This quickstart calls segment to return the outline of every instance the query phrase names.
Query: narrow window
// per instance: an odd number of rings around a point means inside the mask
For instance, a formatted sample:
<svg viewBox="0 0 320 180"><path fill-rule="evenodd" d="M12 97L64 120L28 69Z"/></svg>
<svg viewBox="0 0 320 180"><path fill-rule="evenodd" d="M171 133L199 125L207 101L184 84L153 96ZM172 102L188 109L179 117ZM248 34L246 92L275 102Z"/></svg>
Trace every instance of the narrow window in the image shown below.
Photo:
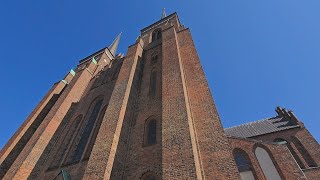
<svg viewBox="0 0 320 180"><path fill-rule="evenodd" d="M158 60L158 56L157 52L156 52L152 54L151 59L151 65L152 65L156 64Z"/></svg>
<svg viewBox="0 0 320 180"><path fill-rule="evenodd" d="M255 180L254 172L252 166L252 165L250 161L248 156L245 151L239 149L235 149L233 155L234 153L234 158L239 172L242 180Z"/></svg>
<svg viewBox="0 0 320 180"><path fill-rule="evenodd" d="M101 99L95 103L94 107L90 113L90 115L87 123L82 134L79 142L74 153L72 160L74 162L80 161L83 153L87 144L92 131L95 123L97 119L99 113L103 100Z"/></svg>
<svg viewBox="0 0 320 180"><path fill-rule="evenodd" d="M281 138L276 138L274 141L274 142L284 144L286 144L287 147L294 158L300 167L300 168L304 169L305 167L303 163L295 151L292 147L290 143L289 143L285 140Z"/></svg>
<svg viewBox="0 0 320 180"><path fill-rule="evenodd" d="M161 29L157 29L153 31L152 36L152 42L154 42L161 39L162 37Z"/></svg>
<svg viewBox="0 0 320 180"><path fill-rule="evenodd" d="M157 129L157 123L155 119L150 119L152 120L147 121L146 126L146 139L145 137L146 141L146 145L151 145L156 144L157 139L156 135Z"/></svg>
<svg viewBox="0 0 320 180"><path fill-rule="evenodd" d="M89 158L94 145L94 143L96 139L98 133L102 122L107 108L107 104L101 111L97 122L94 128L93 133L89 142L89 144L86 151L84 158L84 159L88 159Z"/></svg>
<svg viewBox="0 0 320 180"><path fill-rule="evenodd" d="M317 167L317 165L309 153L305 148L303 145L296 137L292 136L292 141L294 145L298 150L305 161L308 165L310 167Z"/></svg>
<svg viewBox="0 0 320 180"><path fill-rule="evenodd" d="M162 37L161 30L158 30L157 35L157 40L161 39Z"/></svg>
<svg viewBox="0 0 320 180"><path fill-rule="evenodd" d="M157 80L157 73L154 69L151 73L150 80L150 87L149 92L151 97L154 97L156 94L156 90L157 86L156 88Z"/></svg>
<svg viewBox="0 0 320 180"><path fill-rule="evenodd" d="M281 180L281 179L280 175L275 166L268 152L264 149L260 147L257 147L255 150L255 154L261 167L264 174L266 178L266 179L275 180Z"/></svg>
<svg viewBox="0 0 320 180"><path fill-rule="evenodd" d="M76 131L79 127L81 124L83 117L84 116L80 115L79 116L72 120L65 130L64 136L59 137L64 139L63 140L59 147L49 168L49 169L53 169L59 167L68 148L71 143L73 137Z"/></svg>

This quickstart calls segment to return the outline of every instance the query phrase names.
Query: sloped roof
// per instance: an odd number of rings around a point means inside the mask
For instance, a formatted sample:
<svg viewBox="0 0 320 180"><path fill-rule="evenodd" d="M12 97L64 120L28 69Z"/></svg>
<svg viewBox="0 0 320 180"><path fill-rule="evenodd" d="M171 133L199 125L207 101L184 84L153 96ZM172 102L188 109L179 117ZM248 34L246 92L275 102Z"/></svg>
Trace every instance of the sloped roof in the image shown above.
<svg viewBox="0 0 320 180"><path fill-rule="evenodd" d="M270 133L284 130L293 128L300 127L297 123L287 118L279 116L261 120L248 123L224 129L226 134L230 136L246 138L252 137L256 136Z"/></svg>

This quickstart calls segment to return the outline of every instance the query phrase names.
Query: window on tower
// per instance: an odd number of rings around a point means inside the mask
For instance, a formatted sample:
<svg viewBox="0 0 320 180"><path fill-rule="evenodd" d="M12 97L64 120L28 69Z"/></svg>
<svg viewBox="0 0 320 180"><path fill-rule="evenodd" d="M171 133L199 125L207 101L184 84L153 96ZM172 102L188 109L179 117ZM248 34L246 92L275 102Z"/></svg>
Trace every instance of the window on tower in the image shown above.
<svg viewBox="0 0 320 180"><path fill-rule="evenodd" d="M146 121L145 130L145 136L144 141L145 139L145 145L151 145L156 144L157 138L157 121L154 119L149 119Z"/></svg>
<svg viewBox="0 0 320 180"><path fill-rule="evenodd" d="M154 42L161 39L162 38L162 34L161 29L157 29L153 31L152 36L152 42Z"/></svg>
<svg viewBox="0 0 320 180"><path fill-rule="evenodd" d="M159 53L155 52L151 55L151 65L153 65L157 63L158 59L158 54Z"/></svg>
<svg viewBox="0 0 320 180"><path fill-rule="evenodd" d="M150 97L155 97L156 93L157 79L157 74L156 70L152 70L150 78L150 85L149 89L150 87L149 91Z"/></svg>

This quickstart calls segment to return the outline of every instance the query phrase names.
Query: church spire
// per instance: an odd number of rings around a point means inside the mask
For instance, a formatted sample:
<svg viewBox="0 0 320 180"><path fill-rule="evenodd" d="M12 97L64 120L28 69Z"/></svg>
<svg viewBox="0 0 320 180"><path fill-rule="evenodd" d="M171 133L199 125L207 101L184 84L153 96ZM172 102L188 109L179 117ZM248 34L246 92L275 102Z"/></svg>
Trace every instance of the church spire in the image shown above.
<svg viewBox="0 0 320 180"><path fill-rule="evenodd" d="M112 43L108 48L114 57L115 57L117 49L120 39L122 32L121 32Z"/></svg>
<svg viewBox="0 0 320 180"><path fill-rule="evenodd" d="M163 8L162 13L161 19L165 18L167 16L165 10L165 8Z"/></svg>

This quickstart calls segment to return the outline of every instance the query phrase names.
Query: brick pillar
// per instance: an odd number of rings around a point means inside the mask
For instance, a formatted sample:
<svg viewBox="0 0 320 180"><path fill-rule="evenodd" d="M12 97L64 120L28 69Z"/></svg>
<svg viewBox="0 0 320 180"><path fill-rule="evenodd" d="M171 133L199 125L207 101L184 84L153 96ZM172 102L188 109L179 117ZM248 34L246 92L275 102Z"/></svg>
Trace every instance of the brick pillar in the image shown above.
<svg viewBox="0 0 320 180"><path fill-rule="evenodd" d="M0 179L2 178L18 156L41 123L47 114L55 103L59 97L60 93L62 92L66 85L66 81L63 80L56 83L53 86L44 97L27 118L3 148L0 153L0 163L1 167L0 172ZM67 75L66 78L70 76Z"/></svg>
<svg viewBox="0 0 320 180"><path fill-rule="evenodd" d="M43 122L36 131L34 135L20 154L8 172L3 179L27 179L30 174L35 166L36 166L37 162L47 146L55 132L59 126L62 120L68 111L72 103L78 101L82 95L88 83L92 77L92 73L96 67L96 63L90 62L86 68L78 72L70 83L66 88L56 103L52 108L46 117Z"/></svg>
<svg viewBox="0 0 320 180"><path fill-rule="evenodd" d="M198 159L200 167L198 167L201 172L201 178L206 179L238 179L239 177L237 169L235 165L229 143L225 135L207 82L195 48L193 42L189 28L178 32L178 41L182 64L182 75L185 82L184 85L186 96L186 102L190 112L189 116L191 123L189 123L191 134L195 140L193 145L195 156Z"/></svg>
<svg viewBox="0 0 320 180"><path fill-rule="evenodd" d="M194 154L192 142L194 137L190 135L189 123L190 121L190 115L187 110L186 97L182 76L181 67L181 62L177 40L177 35L173 26L163 30L162 37L162 109L162 161L163 175L162 179L174 179L178 177L181 179L196 179L197 177L196 166Z"/></svg>
<svg viewBox="0 0 320 180"><path fill-rule="evenodd" d="M113 92L107 109L102 123L101 125L92 151L90 157L83 179L89 179L87 180L98 179L110 179L111 172L113 167L113 164L117 150L119 141L120 134L121 132L125 114L132 85L133 79L136 69L138 58L142 56L143 47L143 43L140 38L137 43L129 47L127 54L125 58L122 66Z"/></svg>

